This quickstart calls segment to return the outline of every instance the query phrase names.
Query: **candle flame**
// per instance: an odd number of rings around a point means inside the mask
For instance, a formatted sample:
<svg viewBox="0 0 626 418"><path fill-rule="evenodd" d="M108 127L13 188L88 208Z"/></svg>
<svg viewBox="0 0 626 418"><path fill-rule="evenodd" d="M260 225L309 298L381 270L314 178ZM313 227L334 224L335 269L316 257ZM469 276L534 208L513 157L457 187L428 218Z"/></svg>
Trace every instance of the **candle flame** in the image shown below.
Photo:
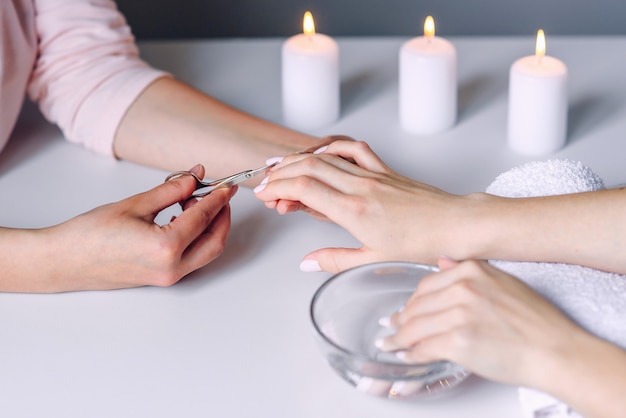
<svg viewBox="0 0 626 418"><path fill-rule="evenodd" d="M315 34L315 26L313 18L312 13L308 11L304 13L303 24L303 32L308 35L310 35Z"/></svg>
<svg viewBox="0 0 626 418"><path fill-rule="evenodd" d="M425 20L424 27L424 36L427 38L433 38L435 35L435 24L434 20L432 16L428 16Z"/></svg>
<svg viewBox="0 0 626 418"><path fill-rule="evenodd" d="M540 29L537 33L536 46L536 56L541 57L545 56L546 50L546 44L544 31Z"/></svg>

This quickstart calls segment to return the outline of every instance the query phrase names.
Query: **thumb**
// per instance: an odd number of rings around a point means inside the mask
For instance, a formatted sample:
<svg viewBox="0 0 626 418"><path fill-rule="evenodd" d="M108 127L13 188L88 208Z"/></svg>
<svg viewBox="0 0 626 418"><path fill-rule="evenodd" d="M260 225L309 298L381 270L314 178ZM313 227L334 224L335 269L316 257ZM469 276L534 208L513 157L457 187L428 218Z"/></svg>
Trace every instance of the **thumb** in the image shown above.
<svg viewBox="0 0 626 418"><path fill-rule="evenodd" d="M374 261L373 257L362 249L336 248L324 248L310 253L306 255L300 265L300 269L305 272L322 271L333 273L338 273L347 269Z"/></svg>
<svg viewBox="0 0 626 418"><path fill-rule="evenodd" d="M180 175L157 186L137 196L136 209L143 214L151 213L155 214L168 207L176 203L183 201L192 195L195 188L196 180L190 175ZM188 170L200 178L204 177L204 167L199 164ZM149 199L143 198L148 195Z"/></svg>
<svg viewBox="0 0 626 418"><path fill-rule="evenodd" d="M438 265L441 271L444 271L454 267L459 264L459 262L453 259L446 256L440 256L438 259Z"/></svg>

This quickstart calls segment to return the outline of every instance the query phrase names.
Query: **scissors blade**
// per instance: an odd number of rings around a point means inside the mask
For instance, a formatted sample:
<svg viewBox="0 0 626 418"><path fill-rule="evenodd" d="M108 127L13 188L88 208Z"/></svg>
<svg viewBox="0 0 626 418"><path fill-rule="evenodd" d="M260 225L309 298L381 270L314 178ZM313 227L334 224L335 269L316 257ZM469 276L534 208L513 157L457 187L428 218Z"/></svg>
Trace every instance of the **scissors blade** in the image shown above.
<svg viewBox="0 0 626 418"><path fill-rule="evenodd" d="M229 176L219 180L212 182L212 186L197 189L193 194L196 197L200 197L205 196L209 194L214 190L220 188L231 187L235 185L239 184L250 179L272 167L278 163L273 163L254 169L246 170Z"/></svg>

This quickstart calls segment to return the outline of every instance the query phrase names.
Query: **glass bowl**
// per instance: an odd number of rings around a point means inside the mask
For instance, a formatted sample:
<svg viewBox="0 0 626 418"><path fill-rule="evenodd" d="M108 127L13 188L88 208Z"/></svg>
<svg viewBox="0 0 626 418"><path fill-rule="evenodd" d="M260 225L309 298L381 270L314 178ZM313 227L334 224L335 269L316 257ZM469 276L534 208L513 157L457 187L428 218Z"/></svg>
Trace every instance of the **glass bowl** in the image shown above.
<svg viewBox="0 0 626 418"><path fill-rule="evenodd" d="M384 262L360 266L335 275L326 281L316 292L311 302L310 313L318 343L330 366L346 381L361 391L376 396L395 399L422 398L432 397L449 391L468 377L469 373L459 366L447 361L441 361L424 364L407 364L391 353L382 352L375 347L374 341L394 332L378 323L379 319L398 311L412 294L423 277L439 270L434 266L404 262Z"/></svg>

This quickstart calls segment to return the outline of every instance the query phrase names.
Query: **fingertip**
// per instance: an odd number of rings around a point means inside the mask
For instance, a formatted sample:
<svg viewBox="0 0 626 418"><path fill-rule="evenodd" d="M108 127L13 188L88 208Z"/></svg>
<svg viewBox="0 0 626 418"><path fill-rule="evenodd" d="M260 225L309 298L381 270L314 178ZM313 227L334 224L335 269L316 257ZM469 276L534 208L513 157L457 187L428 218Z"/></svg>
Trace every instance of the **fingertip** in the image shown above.
<svg viewBox="0 0 626 418"><path fill-rule="evenodd" d="M321 267L319 263L316 259L305 259L301 261L300 266L299 266L301 271L306 272L318 272L322 271Z"/></svg>
<svg viewBox="0 0 626 418"><path fill-rule="evenodd" d="M266 188L268 183L269 183L269 175L267 175L267 176L263 178L261 182L253 189L253 192L256 194L260 192Z"/></svg>
<svg viewBox="0 0 626 418"><path fill-rule="evenodd" d="M391 324L391 318L388 316L384 316L386 317L381 317L378 321L378 323L381 327L390 329L393 328Z"/></svg>
<svg viewBox="0 0 626 418"><path fill-rule="evenodd" d="M256 194L260 193L262 191L266 188L267 184L267 182L262 182L254 188L253 191Z"/></svg>
<svg viewBox="0 0 626 418"><path fill-rule="evenodd" d="M282 156L278 156L274 157L272 157L268 158L265 162L267 166L272 165L278 164L283 161L284 157Z"/></svg>
<svg viewBox="0 0 626 418"><path fill-rule="evenodd" d="M396 350L397 349L395 345L392 341L390 337L382 337L384 338L379 338L374 341L374 346L379 350L385 352L392 352Z"/></svg>
<svg viewBox="0 0 626 418"><path fill-rule="evenodd" d="M204 175L205 170L203 165L199 163L195 165L190 169L189 168L189 172L196 174L198 177L202 178Z"/></svg>
<svg viewBox="0 0 626 418"><path fill-rule="evenodd" d="M273 209L276 208L277 203L274 199L273 201L265 201L264 203L265 207L269 209Z"/></svg>
<svg viewBox="0 0 626 418"><path fill-rule="evenodd" d="M438 265L441 270L446 270L451 268L459 264L460 263L456 260L444 255L440 255L438 259Z"/></svg>

